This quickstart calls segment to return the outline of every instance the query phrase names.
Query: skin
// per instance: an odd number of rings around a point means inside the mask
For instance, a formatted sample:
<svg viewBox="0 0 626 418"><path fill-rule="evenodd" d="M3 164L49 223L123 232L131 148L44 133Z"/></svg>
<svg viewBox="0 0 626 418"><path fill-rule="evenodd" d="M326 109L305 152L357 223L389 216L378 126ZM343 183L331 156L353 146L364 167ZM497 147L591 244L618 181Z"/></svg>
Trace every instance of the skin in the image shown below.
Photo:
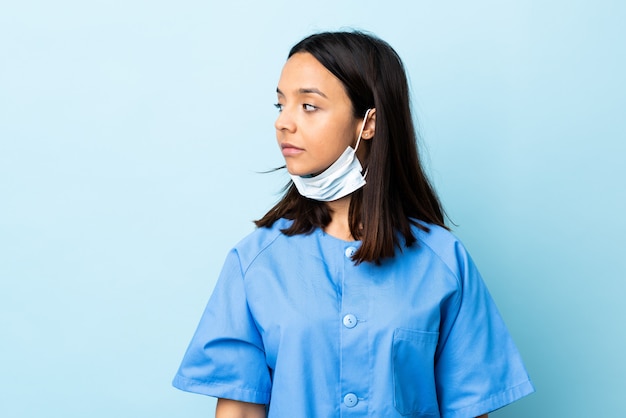
<svg viewBox="0 0 626 418"><path fill-rule="evenodd" d="M284 157L287 169L293 175L303 175L318 174L327 168L350 146L355 147L363 121L363 117L354 117L353 107L342 83L309 53L295 53L286 63L282 71L277 90L279 115L275 123L277 141ZM216 418L265 418L265 406L261 405L219 398L217 405ZM338 200L327 203L332 211L332 219L325 232L338 238L350 241L354 240L350 233L348 219L350 195ZM376 110L372 109L368 115L363 132L361 141L366 141L372 138L375 130ZM361 144L357 150L357 156L361 162L367 162L367 148ZM486 414L477 418L487 418Z"/></svg>
<svg viewBox="0 0 626 418"><path fill-rule="evenodd" d="M265 405L256 404L220 398L218 399L215 416L217 418L266 418Z"/></svg>
<svg viewBox="0 0 626 418"><path fill-rule="evenodd" d="M285 63L277 88L277 106L280 112L275 124L277 141L285 159L287 169L291 175L308 175L320 173L332 164L345 150L348 146L355 147L362 122L362 117L355 117L351 102L341 82L309 53L296 53ZM367 140L373 132L373 125L364 128L363 140ZM366 147L360 145L356 155L361 159L365 157ZM368 116L368 120L372 120L372 116Z"/></svg>

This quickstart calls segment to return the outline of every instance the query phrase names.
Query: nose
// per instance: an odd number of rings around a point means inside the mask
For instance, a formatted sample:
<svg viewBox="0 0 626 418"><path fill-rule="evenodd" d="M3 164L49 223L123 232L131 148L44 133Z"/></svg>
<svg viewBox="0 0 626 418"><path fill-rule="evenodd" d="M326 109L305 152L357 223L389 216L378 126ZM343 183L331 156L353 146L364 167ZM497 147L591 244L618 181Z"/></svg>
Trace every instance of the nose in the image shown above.
<svg viewBox="0 0 626 418"><path fill-rule="evenodd" d="M294 121L287 110L287 109L283 108L283 110L279 114L275 122L274 126L277 131L287 131L291 133L295 132L296 126Z"/></svg>

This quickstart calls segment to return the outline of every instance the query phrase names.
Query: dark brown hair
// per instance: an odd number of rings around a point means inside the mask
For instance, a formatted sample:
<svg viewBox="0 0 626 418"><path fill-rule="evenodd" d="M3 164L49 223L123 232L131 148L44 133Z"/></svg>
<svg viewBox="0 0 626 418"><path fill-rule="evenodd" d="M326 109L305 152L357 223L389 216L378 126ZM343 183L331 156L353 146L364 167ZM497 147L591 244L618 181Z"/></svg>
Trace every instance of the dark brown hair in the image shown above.
<svg viewBox="0 0 626 418"><path fill-rule="evenodd" d="M350 231L353 237L363 242L353 256L356 264L366 261L379 263L382 259L394 256L397 247L414 245L416 238L412 231L412 225L428 230L420 221L445 227L442 206L420 163L416 142L416 134L410 109L408 83L403 65L397 53L385 42L371 35L360 32L324 32L307 37L295 45L289 53L289 57L300 52L306 52L312 55L342 82L352 103L355 117L362 118L368 108L376 108L376 121L374 138L366 142L369 146L367 181L366 185L352 194L349 212ZM270 227L280 218L293 219L292 225L282 231L285 235L307 234L318 228L323 228L331 222L331 211L325 203L302 197L290 180L282 199L259 220L254 223L259 227Z"/></svg>

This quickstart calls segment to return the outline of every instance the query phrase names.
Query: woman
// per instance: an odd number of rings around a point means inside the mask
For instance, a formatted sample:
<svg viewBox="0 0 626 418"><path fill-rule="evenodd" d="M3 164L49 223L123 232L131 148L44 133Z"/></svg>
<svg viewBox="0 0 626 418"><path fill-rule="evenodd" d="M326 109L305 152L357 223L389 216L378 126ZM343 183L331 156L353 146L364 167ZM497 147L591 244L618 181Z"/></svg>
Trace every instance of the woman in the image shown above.
<svg viewBox="0 0 626 418"><path fill-rule="evenodd" d="M358 31L314 34L292 47L277 86L279 116L275 123L277 139L292 180L282 200L256 223L259 228L230 251L217 284L173 384L180 389L219 397L216 417L327 417L344 416L377 417L478 417L531 393L533 388L516 349L479 274L463 246L445 227L441 205L419 162L405 73L400 58L387 43Z"/></svg>

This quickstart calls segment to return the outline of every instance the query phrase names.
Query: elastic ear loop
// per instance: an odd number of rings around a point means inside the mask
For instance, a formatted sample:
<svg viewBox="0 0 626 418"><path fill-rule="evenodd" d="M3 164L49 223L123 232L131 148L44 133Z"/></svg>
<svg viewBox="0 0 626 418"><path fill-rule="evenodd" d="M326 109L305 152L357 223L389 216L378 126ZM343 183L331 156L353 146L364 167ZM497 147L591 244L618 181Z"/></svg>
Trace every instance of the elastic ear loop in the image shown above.
<svg viewBox="0 0 626 418"><path fill-rule="evenodd" d="M360 131L354 151L356 154L357 149L360 144L360 142L365 125L366 124L369 113L372 109L371 108L366 110L366 111ZM365 172L363 175L363 179L365 179L367 175L368 171L368 168L366 168Z"/></svg>
<svg viewBox="0 0 626 418"><path fill-rule="evenodd" d="M356 152L360 143L361 138L362 136L369 112L371 111L371 108L366 111L360 131L354 151Z"/></svg>

